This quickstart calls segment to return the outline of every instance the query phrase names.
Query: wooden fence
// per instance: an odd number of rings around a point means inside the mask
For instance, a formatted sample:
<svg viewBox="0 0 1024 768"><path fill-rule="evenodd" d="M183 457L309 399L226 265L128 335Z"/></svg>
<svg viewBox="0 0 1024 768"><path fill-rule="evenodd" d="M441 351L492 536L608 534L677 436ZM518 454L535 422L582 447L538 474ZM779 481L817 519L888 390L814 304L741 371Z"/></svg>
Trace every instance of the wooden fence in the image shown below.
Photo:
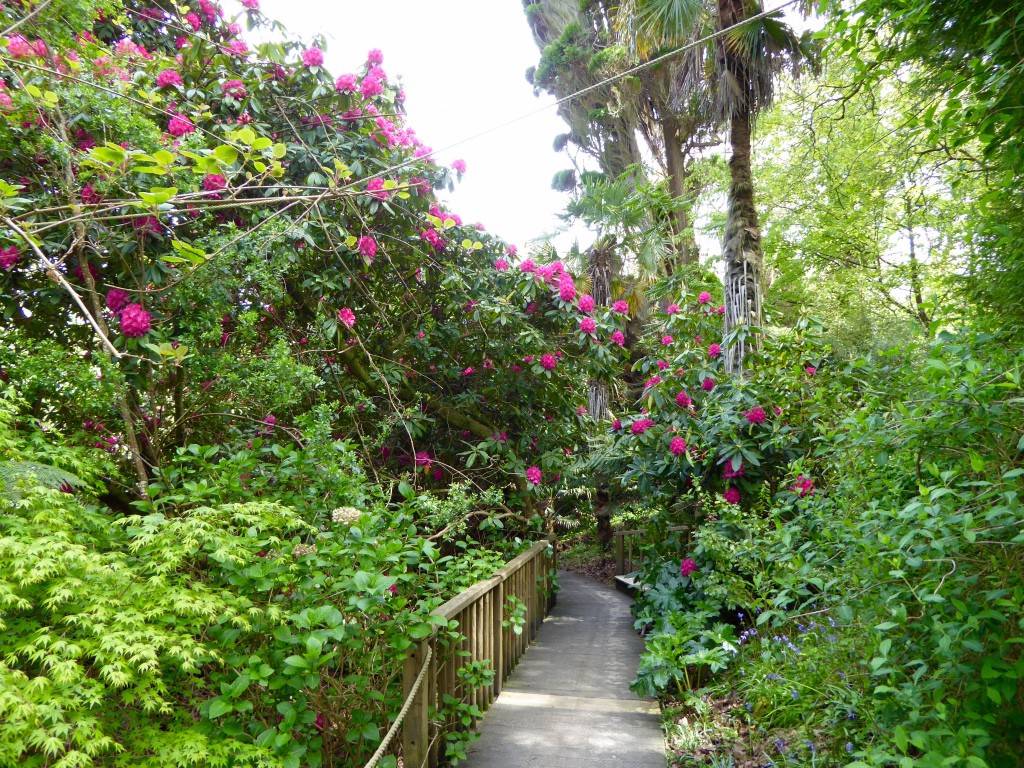
<svg viewBox="0 0 1024 768"><path fill-rule="evenodd" d="M649 532L644 530L622 530L613 532L613 541L616 570L616 575L622 575L630 573L638 569L640 565L640 544L649 539ZM690 526L672 526L667 529L668 532L686 532L686 540L689 540Z"/></svg>
<svg viewBox="0 0 1024 768"><path fill-rule="evenodd" d="M453 716L443 719L437 713L446 695L485 711L500 692L504 682L536 634L546 613L554 603L552 576L555 566L553 540L539 542L507 564L493 576L468 588L438 608L434 613L456 623L463 640L453 644L435 633L418 644L406 659L403 678L404 700L413 696L402 726L404 768L435 768L440 758L440 748L446 733L466 727ZM473 688L463 683L456 674L460 666L473 661L489 661L494 674L493 683L481 688ZM521 633L517 634L508 619L514 614L512 596L525 608Z"/></svg>

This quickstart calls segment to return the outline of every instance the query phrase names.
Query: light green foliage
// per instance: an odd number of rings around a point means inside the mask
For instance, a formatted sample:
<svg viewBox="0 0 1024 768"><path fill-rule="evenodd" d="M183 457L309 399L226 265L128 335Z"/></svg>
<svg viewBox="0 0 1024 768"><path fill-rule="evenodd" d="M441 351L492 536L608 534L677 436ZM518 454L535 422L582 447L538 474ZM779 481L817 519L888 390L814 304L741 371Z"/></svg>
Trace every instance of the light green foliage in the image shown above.
<svg viewBox="0 0 1024 768"><path fill-rule="evenodd" d="M790 84L784 104L761 118L756 168L765 245L774 276L765 301L784 317L803 304L826 321L837 352L846 356L910 341L916 335L931 334L934 321L955 322L965 298L963 281L952 276L965 268L967 257L963 234L979 213L981 187L976 178L980 169L966 148L951 157L937 154L923 136L906 132L905 123L918 107L915 94L897 80L872 87L855 83L851 67L835 61L819 75Z"/></svg>

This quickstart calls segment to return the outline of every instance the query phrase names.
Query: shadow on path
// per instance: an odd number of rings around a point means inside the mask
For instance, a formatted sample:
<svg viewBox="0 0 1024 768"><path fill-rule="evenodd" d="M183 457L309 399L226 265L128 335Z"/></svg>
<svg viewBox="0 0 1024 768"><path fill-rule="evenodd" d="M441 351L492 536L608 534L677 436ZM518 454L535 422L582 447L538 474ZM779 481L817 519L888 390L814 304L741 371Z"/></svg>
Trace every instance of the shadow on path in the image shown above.
<svg viewBox="0 0 1024 768"><path fill-rule="evenodd" d="M665 768L665 755L657 702L639 698L627 688L635 673L643 642L633 629L629 598L595 580L561 571L558 576L561 587L555 607L480 725L481 738L469 747L469 759L459 765L469 768L521 768L529 765L556 768Z"/></svg>

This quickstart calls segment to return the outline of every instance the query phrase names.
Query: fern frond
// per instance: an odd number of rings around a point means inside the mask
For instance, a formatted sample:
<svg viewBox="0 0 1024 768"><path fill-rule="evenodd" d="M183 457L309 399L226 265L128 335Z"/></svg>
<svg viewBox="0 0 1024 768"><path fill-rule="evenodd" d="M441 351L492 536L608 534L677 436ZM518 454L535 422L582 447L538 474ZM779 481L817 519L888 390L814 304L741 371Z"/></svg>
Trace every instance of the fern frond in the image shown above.
<svg viewBox="0 0 1024 768"><path fill-rule="evenodd" d="M50 465L29 461L8 461L0 463L0 495L12 501L18 500L22 496L16 489L18 482L29 477L40 485L49 488L58 489L65 485L74 488L86 487L87 483L74 474Z"/></svg>

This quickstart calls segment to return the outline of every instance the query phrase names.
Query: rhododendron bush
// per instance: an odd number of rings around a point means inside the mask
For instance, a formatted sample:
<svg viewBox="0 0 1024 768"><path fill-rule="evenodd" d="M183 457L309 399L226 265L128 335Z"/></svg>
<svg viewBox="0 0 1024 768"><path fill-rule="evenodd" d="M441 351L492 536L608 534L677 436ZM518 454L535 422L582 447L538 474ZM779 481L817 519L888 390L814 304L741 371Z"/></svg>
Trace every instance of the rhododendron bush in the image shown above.
<svg viewBox="0 0 1024 768"><path fill-rule="evenodd" d="M461 161L443 168L404 118L402 90L379 49L352 55L352 72L328 73L320 41L252 42L244 32L266 22L254 0L233 20L214 4L56 2L31 13L17 4L0 6L0 52L0 304L5 328L0 353L7 430L0 461L21 462L24 507L12 514L14 490L0 495L0 629L0 762L15 764L284 765L354 764L370 755L398 706L400 663L410 638L429 631L425 614L442 596L498 566L469 546L466 566L447 574L432 536L473 535L498 548L539 527L540 515L594 425L586 414L586 383L618 370L626 316L588 303L562 263L535 265L482 227L465 224L435 196L467 170ZM65 468L83 482L60 491L25 469L25 460ZM64 566L51 571L41 562L51 550L67 552ZM75 625L59 643L48 628ZM95 607L109 591L111 608Z"/></svg>
<svg viewBox="0 0 1024 768"><path fill-rule="evenodd" d="M73 431L87 421L106 423L118 439L118 455L133 465L139 494L180 444L249 438L262 432L268 416L274 437L300 439L295 419L314 403L333 402L335 432L358 435L367 459L387 475L437 487L466 472L469 455L476 483L504 485L513 480L527 505L524 452L554 477L584 432L575 411L586 399L579 382L608 375L615 365L610 341L624 319L579 311L574 280L559 264L533 272L509 267L509 245L446 210L432 192L451 183L451 171L436 164L402 113L402 91L375 49L356 72L334 77L323 69L323 51L313 44L245 42L239 25L262 22L258 9L233 22L209 2L180 14L169 7L134 5L105 10L63 46L46 46L46 23L24 25L8 39L1 72L10 100L2 114L3 310L19 344L60 336L71 354L111 357L126 388L117 402L49 400L42 405L54 423ZM16 382L20 356L10 355L4 370Z"/></svg>
<svg viewBox="0 0 1024 768"><path fill-rule="evenodd" d="M722 311L706 290L691 296L677 279L663 286L673 302L655 313L638 348L650 350L636 361L632 369L642 383L634 403L626 401L599 455L603 470L625 493L636 493L663 506L686 507L685 522L690 523L707 515L695 491L703 488L730 504L748 504L760 494L771 494L793 482L791 463L804 458L815 432L814 419L830 402L819 390L815 373L828 349L820 342L820 328L811 318L800 318L792 328L750 329L764 335L760 350L751 352L747 373L736 377L725 374L721 349L734 340L723 338Z"/></svg>

